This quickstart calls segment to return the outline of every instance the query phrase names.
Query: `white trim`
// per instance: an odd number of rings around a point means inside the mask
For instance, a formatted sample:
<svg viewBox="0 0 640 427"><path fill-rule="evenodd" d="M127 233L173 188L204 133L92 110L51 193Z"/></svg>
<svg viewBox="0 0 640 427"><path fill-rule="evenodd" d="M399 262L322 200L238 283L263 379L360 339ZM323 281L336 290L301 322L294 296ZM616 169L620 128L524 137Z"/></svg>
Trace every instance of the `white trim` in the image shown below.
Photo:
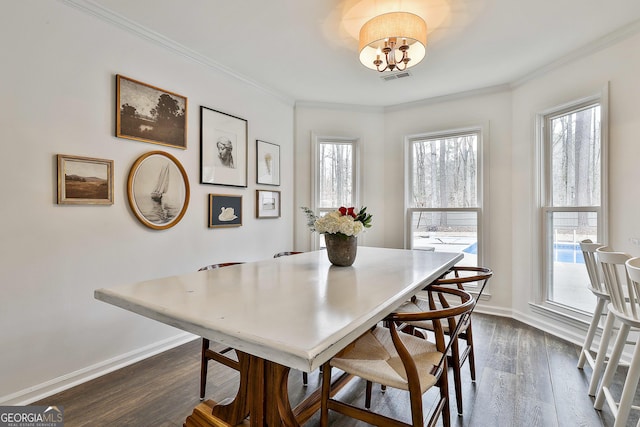
<svg viewBox="0 0 640 427"><path fill-rule="evenodd" d="M636 20L601 37L574 50L563 55L559 58L545 65L527 73L521 77L511 82L510 87L514 89L534 79L558 68L564 65L582 58L593 54L598 51L608 48L623 40L640 32L640 20Z"/></svg>
<svg viewBox="0 0 640 427"><path fill-rule="evenodd" d="M534 304L553 310L553 303L547 300L551 283L549 279L552 274L553 264L548 261L552 258L547 252L549 239L553 239L552 232L548 221L549 213L558 212L595 212L597 216L597 241L606 244L608 233L608 104L608 83L594 94L549 108L537 113L535 119L535 153L534 158L536 175L534 181L536 201L534 217L539 228L538 232L531 235L541 236L536 243L539 247L531 253L538 254L537 259L532 260L534 280L539 286L535 287L533 300ZM562 207L552 206L551 193L551 157L548 143L551 139L549 123L552 119L599 104L600 110L600 204L596 206L572 206ZM567 323L563 317L556 319L561 323Z"/></svg>
<svg viewBox="0 0 640 427"><path fill-rule="evenodd" d="M156 44L176 54L180 55L212 69L227 75L259 90L262 92L275 98L290 106L294 105L294 99L233 70L228 67L205 56L136 22L116 13L105 7L90 0L60 0L60 1L83 12L94 16L110 24L118 27L146 40Z"/></svg>
<svg viewBox="0 0 640 427"><path fill-rule="evenodd" d="M509 83L485 87L459 92L437 96L430 97L420 100L385 106L384 109L384 113L398 111L436 104L462 99L466 99L476 96L483 96L511 91L511 87Z"/></svg>
<svg viewBox="0 0 640 427"><path fill-rule="evenodd" d="M0 405L18 406L27 405L73 387L150 357L199 338L192 334L184 332L177 335L98 363L27 388L5 396L0 396Z"/></svg>
<svg viewBox="0 0 640 427"><path fill-rule="evenodd" d="M609 163L609 81L607 81L601 90L600 94L601 116L601 161L602 165L601 180L601 203L600 208L601 210L599 220L601 221L598 225L603 242L608 242L609 236Z"/></svg>
<svg viewBox="0 0 640 427"><path fill-rule="evenodd" d="M324 109L336 111L360 112L367 113L385 113L385 107L379 106L372 106L352 104L345 104L315 101L295 100L295 107L314 109Z"/></svg>
<svg viewBox="0 0 640 427"><path fill-rule="evenodd" d="M319 185L318 178L319 152L320 144L325 143L334 143L351 144L353 148L352 159L352 172L353 176L352 201L354 207L361 207L361 202L360 197L362 184L361 157L362 156L360 138L356 137L334 136L325 136L312 131L311 136L311 204L310 208L314 213L319 214ZM317 234L312 237L311 248L313 250L320 249L320 238ZM361 233L358 244L363 245L365 236Z"/></svg>
<svg viewBox="0 0 640 427"><path fill-rule="evenodd" d="M484 257L485 252L486 231L484 225L484 218L489 216L484 211L484 196L488 183L485 179L485 170L489 170L485 160L485 147L488 140L489 122L482 125L461 126L449 129L426 132L410 135L404 137L404 224L404 233L403 244L405 249L410 247L412 231L410 228L412 219L411 214L416 211L443 211L476 212L478 244L478 265L484 265L488 260ZM410 206L410 195L412 191L412 184L411 175L412 165L411 144L417 140L455 137L457 135L465 135L471 133L477 134L477 145L476 149L477 163L477 198L478 206L471 208L414 208Z"/></svg>

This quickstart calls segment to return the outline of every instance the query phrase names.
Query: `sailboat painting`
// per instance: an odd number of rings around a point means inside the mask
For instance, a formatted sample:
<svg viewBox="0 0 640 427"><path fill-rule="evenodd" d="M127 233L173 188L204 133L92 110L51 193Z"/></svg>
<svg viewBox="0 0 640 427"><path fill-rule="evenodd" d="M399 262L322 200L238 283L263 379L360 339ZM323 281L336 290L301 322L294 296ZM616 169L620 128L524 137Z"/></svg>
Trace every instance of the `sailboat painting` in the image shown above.
<svg viewBox="0 0 640 427"><path fill-rule="evenodd" d="M188 179L183 167L177 159L170 154L160 151L155 151L144 154L136 160L129 174L128 187L128 195L130 207L138 219L145 225L154 229L164 229L169 228L178 223L186 211L189 199L189 188Z"/></svg>
<svg viewBox="0 0 640 427"><path fill-rule="evenodd" d="M152 201L161 202L164 194L168 192L169 179L170 175L169 174L169 168L170 164L171 163L167 162L160 172L157 183L151 194Z"/></svg>

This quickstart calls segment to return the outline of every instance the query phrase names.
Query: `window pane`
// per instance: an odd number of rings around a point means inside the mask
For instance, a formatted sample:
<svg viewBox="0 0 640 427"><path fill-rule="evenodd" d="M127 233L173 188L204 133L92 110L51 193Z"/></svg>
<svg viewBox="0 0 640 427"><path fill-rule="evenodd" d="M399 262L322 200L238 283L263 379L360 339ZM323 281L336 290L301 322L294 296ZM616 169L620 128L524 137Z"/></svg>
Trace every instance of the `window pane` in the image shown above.
<svg viewBox="0 0 640 427"><path fill-rule="evenodd" d="M336 208L342 206L349 206L353 205L353 145L341 143L320 143L319 148L319 208L327 208L331 207Z"/></svg>
<svg viewBox="0 0 640 427"><path fill-rule="evenodd" d="M549 229L553 235L547 241L547 253L550 258L548 265L552 265L548 299L554 302L588 312L593 312L596 301L595 296L586 288L589 281L588 275L579 243L582 239L590 239L595 242L597 241L597 212L549 212L548 217Z"/></svg>
<svg viewBox="0 0 640 427"><path fill-rule="evenodd" d="M469 207L477 207L477 155L478 133L415 141L412 144L412 160L411 164L412 182L411 206L431 208L448 207L462 208Z"/></svg>
<svg viewBox="0 0 640 427"><path fill-rule="evenodd" d="M551 141L552 201L552 206L596 206L600 205L601 172L600 167L600 106L592 106L587 108L552 118L550 122Z"/></svg>
<svg viewBox="0 0 640 427"><path fill-rule="evenodd" d="M473 211L458 212L431 211L427 212L412 212L412 229L411 236L413 249L431 250L447 252L462 252L465 258L456 265L466 265L477 266L477 213Z"/></svg>

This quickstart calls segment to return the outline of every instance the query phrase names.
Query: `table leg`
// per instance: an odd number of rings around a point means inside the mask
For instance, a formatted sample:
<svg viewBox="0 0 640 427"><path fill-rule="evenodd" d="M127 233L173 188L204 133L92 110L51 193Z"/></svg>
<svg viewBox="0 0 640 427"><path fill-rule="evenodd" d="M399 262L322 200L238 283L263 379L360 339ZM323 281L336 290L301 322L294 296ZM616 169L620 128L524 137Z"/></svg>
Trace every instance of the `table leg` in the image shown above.
<svg viewBox="0 0 640 427"><path fill-rule="evenodd" d="M299 425L293 413L289 402L287 385L288 381L289 368L236 350L240 364L240 383L237 395L230 403L222 404L209 400L197 406L184 423L183 427L224 427L247 424L253 427L298 427Z"/></svg>

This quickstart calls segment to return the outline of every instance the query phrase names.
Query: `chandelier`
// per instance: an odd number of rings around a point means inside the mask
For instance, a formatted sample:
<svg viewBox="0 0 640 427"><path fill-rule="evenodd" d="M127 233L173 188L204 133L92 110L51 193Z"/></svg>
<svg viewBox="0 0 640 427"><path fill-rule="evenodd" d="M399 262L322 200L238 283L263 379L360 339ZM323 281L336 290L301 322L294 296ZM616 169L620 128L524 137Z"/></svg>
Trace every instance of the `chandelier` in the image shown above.
<svg viewBox="0 0 640 427"><path fill-rule="evenodd" d="M414 14L406 12L392 12L377 16L365 23L360 31L359 40L360 61L367 67L381 72L388 71L403 71L408 68L416 65L424 58L427 38L427 29L425 21L420 17Z"/></svg>

